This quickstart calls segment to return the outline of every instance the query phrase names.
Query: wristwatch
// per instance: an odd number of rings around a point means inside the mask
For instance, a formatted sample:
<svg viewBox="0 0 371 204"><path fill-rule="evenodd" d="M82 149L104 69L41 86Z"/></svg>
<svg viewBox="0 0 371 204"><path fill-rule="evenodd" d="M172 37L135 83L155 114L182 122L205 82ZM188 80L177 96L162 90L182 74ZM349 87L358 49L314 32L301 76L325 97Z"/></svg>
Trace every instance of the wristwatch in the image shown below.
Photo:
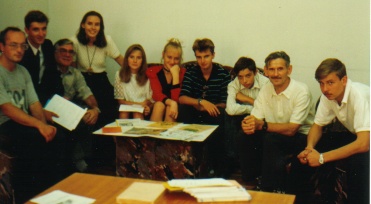
<svg viewBox="0 0 371 204"><path fill-rule="evenodd" d="M319 162L321 165L324 164L324 160L323 155L324 154L320 153L319 160Z"/></svg>
<svg viewBox="0 0 371 204"><path fill-rule="evenodd" d="M268 125L266 121L265 122L265 118L264 121L263 119L264 123L262 127L263 132L264 131L267 131L268 127Z"/></svg>
<svg viewBox="0 0 371 204"><path fill-rule="evenodd" d="M201 97L200 99L199 97L198 102L199 107L201 104L200 104L203 99Z"/></svg>

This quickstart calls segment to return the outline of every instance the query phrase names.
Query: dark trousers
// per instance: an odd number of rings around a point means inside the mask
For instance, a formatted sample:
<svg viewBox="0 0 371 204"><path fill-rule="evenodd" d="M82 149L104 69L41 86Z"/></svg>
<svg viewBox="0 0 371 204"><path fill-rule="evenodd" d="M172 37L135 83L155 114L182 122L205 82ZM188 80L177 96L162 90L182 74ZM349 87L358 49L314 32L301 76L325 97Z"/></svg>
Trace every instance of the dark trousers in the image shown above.
<svg viewBox="0 0 371 204"><path fill-rule="evenodd" d="M36 128L27 127L10 120L0 126L0 131L9 143L8 151L15 157L14 170L14 187L16 203L23 203L37 194L64 178L68 173L68 168L66 164L66 144L64 135L59 132L58 131L55 137L51 142L47 143Z"/></svg>
<svg viewBox="0 0 371 204"><path fill-rule="evenodd" d="M369 152L356 154L344 159L332 162L326 163L315 169L316 172L312 178L313 192L320 192L321 196L315 195L314 202L319 203L330 203L338 200L339 194L336 189L340 187L341 192L345 192L347 198L343 197L343 202L351 204L354 203L360 204L369 203L370 189L370 157ZM316 146L316 149L320 152L326 152L341 147L354 141L357 136L349 132L329 132L324 134L323 134L320 140Z"/></svg>
<svg viewBox="0 0 371 204"><path fill-rule="evenodd" d="M58 130L61 130L66 137L67 145L67 154L69 162L72 164L81 160L91 159L92 157L93 152L94 148L94 135L91 133L96 130L95 126L91 126L86 124L82 121L80 121L80 122L76 128L72 131L70 131L60 126L59 126Z"/></svg>
<svg viewBox="0 0 371 204"><path fill-rule="evenodd" d="M206 153L205 158L209 163L209 167L214 170L214 174L209 176L223 176L222 167L223 169L223 157L225 156L224 143L224 139L223 135L224 131L224 116L225 110L219 107L220 114L216 117L211 117L207 112L203 112L199 111L192 106L184 105L179 105L179 110L178 121L183 123L192 124L219 125L217 129L209 136L205 142Z"/></svg>
<svg viewBox="0 0 371 204"><path fill-rule="evenodd" d="M97 123L95 128L100 128L114 121L118 118L119 114L119 109L117 101L114 98L114 91L113 87L108 78L106 71L101 73L82 73L85 79L87 84L91 90L96 99L101 112L99 115ZM112 164L111 160L114 160L115 156L115 145L112 137L93 136L94 148L94 163L95 161L97 166L107 162Z"/></svg>
<svg viewBox="0 0 371 204"><path fill-rule="evenodd" d="M225 113L225 127L224 131L225 141L225 145L227 156L228 158L237 159L239 154L238 155L237 146L238 142L237 141L238 136L241 131L242 130L241 125L242 120L247 116L245 115L232 115L232 116Z"/></svg>
<svg viewBox="0 0 371 204"><path fill-rule="evenodd" d="M83 73L83 75L87 84L88 85L97 101L99 107L101 111L98 121L98 128L99 128L113 121L118 118L118 104L114 98L114 90L112 84L110 83L106 72L100 73Z"/></svg>
<svg viewBox="0 0 371 204"><path fill-rule="evenodd" d="M297 162L296 156L305 148L306 144L306 140L307 136L301 133L297 133L293 136L287 136L279 134L273 133L265 133L263 139L263 144L262 177L261 186L262 190L267 191L271 191L275 190L286 191L287 187L287 183L288 177L287 165L292 161Z"/></svg>
<svg viewBox="0 0 371 204"><path fill-rule="evenodd" d="M261 172L262 158L263 142L263 138L264 134L260 132L250 135L245 134L241 129L238 134L236 140L239 159L241 172L242 180L246 182L250 182L254 181L257 177L262 175Z"/></svg>

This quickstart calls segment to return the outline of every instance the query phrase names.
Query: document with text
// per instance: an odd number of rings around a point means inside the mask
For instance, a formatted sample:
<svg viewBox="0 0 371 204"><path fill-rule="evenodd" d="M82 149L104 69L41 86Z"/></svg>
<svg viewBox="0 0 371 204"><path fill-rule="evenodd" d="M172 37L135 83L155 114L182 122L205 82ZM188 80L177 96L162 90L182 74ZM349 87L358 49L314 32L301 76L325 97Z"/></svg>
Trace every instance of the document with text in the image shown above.
<svg viewBox="0 0 371 204"><path fill-rule="evenodd" d="M87 110L86 108L84 109L75 104L68 100L58 95L54 95L46 105L44 109L55 113L60 117L53 117L53 121L59 124L67 129L71 131L75 129L82 118L85 114Z"/></svg>

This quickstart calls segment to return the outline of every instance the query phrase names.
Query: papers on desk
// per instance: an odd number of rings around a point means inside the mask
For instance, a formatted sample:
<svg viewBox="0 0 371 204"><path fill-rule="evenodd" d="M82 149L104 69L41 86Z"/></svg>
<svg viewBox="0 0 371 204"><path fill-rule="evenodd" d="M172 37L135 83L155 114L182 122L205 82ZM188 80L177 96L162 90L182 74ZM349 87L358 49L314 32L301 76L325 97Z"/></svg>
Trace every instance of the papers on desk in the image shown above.
<svg viewBox="0 0 371 204"><path fill-rule="evenodd" d="M67 129L71 131L75 129L82 118L85 114L87 110L82 108L75 104L60 96L56 94L55 94L45 106L45 110L47 110L55 113L59 116L58 118L54 117L53 116L53 121L59 124Z"/></svg>
<svg viewBox="0 0 371 204"><path fill-rule="evenodd" d="M196 198L198 202L216 202L239 201L247 201L251 200L251 195L242 187L236 182L231 182L227 180L220 178L213 178L209 179L174 179L169 181L164 184L167 189L171 191L180 190L187 193Z"/></svg>
<svg viewBox="0 0 371 204"><path fill-rule="evenodd" d="M107 125L101 129L94 132L94 134L107 135L117 136L132 137L140 137L147 136L161 139L187 141L198 142L204 141L219 125L210 125L188 124L179 123L159 122L155 122L137 119L117 119L115 122ZM121 132L119 128L114 128L118 131L107 131L113 128L112 127L121 127Z"/></svg>
<svg viewBox="0 0 371 204"><path fill-rule="evenodd" d="M135 105L127 105L121 104L119 108L119 112L137 112L142 113L144 112L144 108L143 106L134 104Z"/></svg>
<svg viewBox="0 0 371 204"><path fill-rule="evenodd" d="M95 199L85 197L68 193L59 190L55 190L45 195L37 197L38 198L31 199L31 203L32 202L40 204L90 204L95 202Z"/></svg>

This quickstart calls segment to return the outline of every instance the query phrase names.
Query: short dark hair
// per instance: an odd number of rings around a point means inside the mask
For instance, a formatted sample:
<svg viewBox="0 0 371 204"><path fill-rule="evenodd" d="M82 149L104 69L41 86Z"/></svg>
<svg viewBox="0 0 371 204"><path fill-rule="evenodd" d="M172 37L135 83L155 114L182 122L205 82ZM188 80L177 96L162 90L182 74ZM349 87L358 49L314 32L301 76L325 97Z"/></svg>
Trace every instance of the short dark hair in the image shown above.
<svg viewBox="0 0 371 204"><path fill-rule="evenodd" d="M257 68L256 67L255 61L253 59L246 57L240 57L236 63L235 64L233 70L234 74L237 76L240 71L247 69L249 69L251 72L256 73Z"/></svg>
<svg viewBox="0 0 371 204"><path fill-rule="evenodd" d="M86 36L85 30L82 26L81 24L85 23L88 17L91 16L97 16L100 20L100 29L95 40L94 45L101 48L105 47L107 44L107 43L104 32L104 25L103 18L101 14L95 11L88 11L83 17L81 21L79 26L79 30L77 34L77 38L80 43L84 45L86 45L89 43L89 39Z"/></svg>
<svg viewBox="0 0 371 204"><path fill-rule="evenodd" d="M6 36L9 31L18 32L20 32L25 33L22 30L17 27L8 27L6 28L2 31L0 33L0 43L5 44Z"/></svg>
<svg viewBox="0 0 371 204"><path fill-rule="evenodd" d="M73 42L70 40L66 38L62 39L61 39L57 41L54 45L54 49L55 51L61 46L71 44L69 45L73 45Z"/></svg>
<svg viewBox="0 0 371 204"><path fill-rule="evenodd" d="M25 26L28 30L29 29L32 22L37 22L42 23L46 22L47 25L49 21L49 20L47 16L42 12L38 10L30 10L26 15L24 19Z"/></svg>
<svg viewBox="0 0 371 204"><path fill-rule="evenodd" d="M275 51L277 52L273 52L268 55L265 60L265 65L267 68L271 60L277 59L280 58L284 59L286 62L286 67L290 66L290 57L283 51Z"/></svg>
<svg viewBox="0 0 371 204"><path fill-rule="evenodd" d="M196 39L194 43L192 48L195 53L197 49L199 51L201 52L206 51L209 49L210 49L211 53L215 53L214 52L215 47L213 42L209 39L208 38L204 38L202 39Z"/></svg>
<svg viewBox="0 0 371 204"><path fill-rule="evenodd" d="M347 75L345 65L339 60L335 58L328 58L321 62L321 63L316 70L315 75L316 80L318 81L324 78L330 74L332 73L336 73L340 80L341 79L345 76Z"/></svg>

